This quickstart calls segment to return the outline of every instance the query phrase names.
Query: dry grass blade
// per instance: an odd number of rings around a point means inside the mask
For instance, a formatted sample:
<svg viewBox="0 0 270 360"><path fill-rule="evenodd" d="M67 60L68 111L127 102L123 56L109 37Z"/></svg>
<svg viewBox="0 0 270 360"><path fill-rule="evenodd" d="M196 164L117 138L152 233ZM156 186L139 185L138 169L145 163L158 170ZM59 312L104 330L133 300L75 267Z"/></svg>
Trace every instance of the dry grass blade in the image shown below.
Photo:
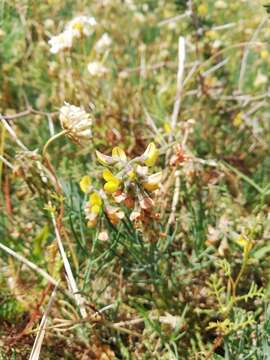
<svg viewBox="0 0 270 360"><path fill-rule="evenodd" d="M45 334L47 322L48 320L48 315L55 297L56 295L57 287L56 285L52 293L47 307L43 315L39 328L38 332L36 336L34 344L30 355L29 360L38 360L40 355L41 348Z"/></svg>
<svg viewBox="0 0 270 360"><path fill-rule="evenodd" d="M181 102L181 98L183 87L184 66L186 53L185 50L185 38L181 36L180 35L178 42L178 65L177 82L177 86L176 97L174 105L173 113L171 119L171 130L170 139L171 141L173 137L173 133L176 126L178 115L180 110Z"/></svg>
<svg viewBox="0 0 270 360"><path fill-rule="evenodd" d="M74 277L72 272L71 267L66 254L64 248L59 231L58 230L54 214L55 213L51 212L51 215L54 228L57 241L59 250L63 261L69 286L74 296L76 302L80 310L81 315L84 319L85 318L87 317L87 313L84 304L85 303L83 298L80 294Z"/></svg>
<svg viewBox="0 0 270 360"><path fill-rule="evenodd" d="M0 120L2 120L2 122L3 126L4 126L11 136L15 141L19 147L25 151L28 151L27 147L21 142L12 128L5 119L5 117L4 119L0 113Z"/></svg>
<svg viewBox="0 0 270 360"><path fill-rule="evenodd" d="M241 93L243 89L244 79L246 71L248 57L252 43L254 43L263 27L266 23L268 21L268 17L264 17L260 23L256 30L253 34L251 39L250 42L248 42L244 51L244 53L241 64L239 79L238 87L238 91Z"/></svg>
<svg viewBox="0 0 270 360"><path fill-rule="evenodd" d="M46 279L49 282L55 286L58 284L56 280L50 276L47 272L40 268L36 265L21 255L16 253L16 252L6 246L1 243L0 244L0 249L1 249L18 260L20 261L28 267L30 268Z"/></svg>

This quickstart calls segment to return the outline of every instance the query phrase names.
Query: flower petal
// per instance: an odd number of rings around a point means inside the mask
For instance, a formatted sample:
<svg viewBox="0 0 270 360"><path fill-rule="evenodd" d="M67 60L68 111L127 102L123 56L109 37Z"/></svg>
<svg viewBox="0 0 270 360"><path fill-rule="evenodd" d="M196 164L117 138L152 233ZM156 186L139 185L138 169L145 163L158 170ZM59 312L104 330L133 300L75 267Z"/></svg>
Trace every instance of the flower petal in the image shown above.
<svg viewBox="0 0 270 360"><path fill-rule="evenodd" d="M106 183L104 186L104 190L108 193L113 193L117 191L119 187L120 183L120 182L117 178L116 180L112 180L107 182Z"/></svg>
<svg viewBox="0 0 270 360"><path fill-rule="evenodd" d="M80 186L81 190L85 193L89 193L89 192L91 188L91 178L87 175L85 176L83 176L80 182Z"/></svg>
<svg viewBox="0 0 270 360"><path fill-rule="evenodd" d="M127 157L124 151L125 150L123 150L119 147L114 147L112 151L112 157L118 160L122 161L126 161L127 159Z"/></svg>
<svg viewBox="0 0 270 360"><path fill-rule="evenodd" d="M143 162L148 166L153 166L155 163L158 157L159 153L158 149L157 149L155 144L153 142L151 143L150 143L145 151L142 156Z"/></svg>
<svg viewBox="0 0 270 360"><path fill-rule="evenodd" d="M93 192L90 196L89 198L89 202L92 207L95 205L100 206L100 208L102 204L102 200L100 196L97 192Z"/></svg>
<svg viewBox="0 0 270 360"><path fill-rule="evenodd" d="M101 165L111 165L115 163L117 161L111 157L101 153L102 152L100 152L96 150L96 154L97 158Z"/></svg>

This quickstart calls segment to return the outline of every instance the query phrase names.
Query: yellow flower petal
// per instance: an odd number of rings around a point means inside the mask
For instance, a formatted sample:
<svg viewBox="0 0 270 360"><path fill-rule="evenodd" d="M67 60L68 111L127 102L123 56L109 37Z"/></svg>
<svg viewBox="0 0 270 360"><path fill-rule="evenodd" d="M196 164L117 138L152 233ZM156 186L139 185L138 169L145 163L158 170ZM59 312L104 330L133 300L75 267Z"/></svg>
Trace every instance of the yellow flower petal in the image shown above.
<svg viewBox="0 0 270 360"><path fill-rule="evenodd" d="M80 182L80 186L81 190L85 193L88 193L90 191L91 187L91 179L87 174L85 177L84 175Z"/></svg>
<svg viewBox="0 0 270 360"><path fill-rule="evenodd" d="M105 155L98 151L96 151L96 154L97 158L101 165L106 165L104 166L108 165L116 163L115 162L115 161L112 157Z"/></svg>
<svg viewBox="0 0 270 360"><path fill-rule="evenodd" d="M93 205L91 208L91 213L98 214L99 214L101 210L101 206L99 205Z"/></svg>
<svg viewBox="0 0 270 360"><path fill-rule="evenodd" d="M126 161L127 159L127 157L124 151L125 150L123 150L119 147L114 147L112 151L112 157L115 158L120 159L118 160Z"/></svg>
<svg viewBox="0 0 270 360"><path fill-rule="evenodd" d="M158 158L159 152L154 143L153 142L149 144L146 150L142 156L143 156L144 162L147 166L153 166Z"/></svg>
<svg viewBox="0 0 270 360"><path fill-rule="evenodd" d="M104 190L109 193L113 193L117 191L119 187L120 183L120 182L117 178L116 180L112 180L107 182L106 183L104 186Z"/></svg>
<svg viewBox="0 0 270 360"><path fill-rule="evenodd" d="M136 172L135 174L134 170L132 170L127 173L127 174L130 180L134 180L136 177Z"/></svg>
<svg viewBox="0 0 270 360"><path fill-rule="evenodd" d="M105 169L103 172L103 176L104 180L108 182L109 181L117 179L112 173L109 169Z"/></svg>
<svg viewBox="0 0 270 360"><path fill-rule="evenodd" d="M235 117L233 120L233 125L237 127L241 126L242 125L244 120L243 117L243 113L241 112L239 112Z"/></svg>
<svg viewBox="0 0 270 360"><path fill-rule="evenodd" d="M166 133L166 134L170 134L171 132L171 127L169 123L170 122L165 122L163 126Z"/></svg>
<svg viewBox="0 0 270 360"><path fill-rule="evenodd" d="M143 183L144 188L149 191L154 191L159 188L161 182L162 176L162 172L158 172L160 173L153 174L148 177L146 182Z"/></svg>
<svg viewBox="0 0 270 360"><path fill-rule="evenodd" d="M91 194L89 198L89 202L91 206L92 206L96 205L101 207L102 203L102 200L100 196L97 192L95 192Z"/></svg>

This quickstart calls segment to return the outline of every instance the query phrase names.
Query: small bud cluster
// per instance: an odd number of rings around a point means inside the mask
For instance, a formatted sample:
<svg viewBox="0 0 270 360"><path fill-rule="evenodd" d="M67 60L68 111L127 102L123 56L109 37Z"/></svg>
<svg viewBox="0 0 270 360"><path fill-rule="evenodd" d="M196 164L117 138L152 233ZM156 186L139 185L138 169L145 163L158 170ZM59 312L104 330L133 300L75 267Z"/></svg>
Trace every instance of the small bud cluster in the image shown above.
<svg viewBox="0 0 270 360"><path fill-rule="evenodd" d="M104 212L111 223L115 225L119 223L125 216L124 208L130 210L129 219L134 222L145 221L152 217L154 205L153 193L160 187L162 176L162 172L150 174L151 169L156 162L159 152L154 143L150 143L145 151L142 155L130 160L127 157L124 151L119 147L113 148L111 157L96 150L96 155L99 162L103 167L102 175L103 183L103 188L98 190L94 189L90 177L86 175L81 180L80 184L81 190L89 196L85 209L86 218L88 221L88 226L92 227L96 226L102 212Z"/></svg>

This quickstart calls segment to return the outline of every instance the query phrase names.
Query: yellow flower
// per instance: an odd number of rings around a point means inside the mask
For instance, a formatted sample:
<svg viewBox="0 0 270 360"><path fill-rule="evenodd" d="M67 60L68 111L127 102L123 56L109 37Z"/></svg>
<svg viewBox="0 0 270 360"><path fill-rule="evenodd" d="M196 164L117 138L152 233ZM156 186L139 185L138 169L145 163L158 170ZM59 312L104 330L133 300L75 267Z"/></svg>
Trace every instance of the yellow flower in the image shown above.
<svg viewBox="0 0 270 360"><path fill-rule="evenodd" d="M88 221L87 225L90 227L92 227L96 226L98 219L98 217L102 209L102 200L99 194L100 193L94 192L89 196L89 200L85 207L85 212L86 218Z"/></svg>
<svg viewBox="0 0 270 360"><path fill-rule="evenodd" d="M198 14L201 16L205 16L208 12L208 8L206 4L202 4L198 6Z"/></svg>
<svg viewBox="0 0 270 360"><path fill-rule="evenodd" d="M249 253L252 248L252 242L244 236L242 235L240 235L236 240L236 242L239 246L243 248L244 252L245 253Z"/></svg>
<svg viewBox="0 0 270 360"><path fill-rule="evenodd" d="M95 214L99 214L101 210L101 207L97 205L95 205L91 207L91 212Z"/></svg>
<svg viewBox="0 0 270 360"><path fill-rule="evenodd" d="M233 125L237 127L241 126L243 123L243 113L241 112L237 114L233 120Z"/></svg>
<svg viewBox="0 0 270 360"><path fill-rule="evenodd" d="M153 174L148 177L146 182L143 183L143 187L147 190L150 191L154 191L158 189L160 185L162 177L162 172L158 172L160 173Z"/></svg>
<svg viewBox="0 0 270 360"><path fill-rule="evenodd" d="M91 206L96 206L94 205L101 206L102 204L102 200L100 196L97 192L93 192L90 196L89 198L89 202Z"/></svg>
<svg viewBox="0 0 270 360"><path fill-rule="evenodd" d="M265 60L269 58L269 54L267 50L262 50L260 53L260 57Z"/></svg>
<svg viewBox="0 0 270 360"><path fill-rule="evenodd" d="M104 190L109 193L113 193L117 191L119 189L120 183L121 183L119 179L112 174L110 170L106 169L103 172L103 177L106 182L104 186Z"/></svg>
<svg viewBox="0 0 270 360"><path fill-rule="evenodd" d="M150 143L145 151L142 156L144 163L148 166L153 166L158 158L159 152L154 143Z"/></svg>
<svg viewBox="0 0 270 360"><path fill-rule="evenodd" d="M87 175L85 176L83 176L80 182L80 186L81 190L85 193L89 193L91 189L91 178Z"/></svg>
<svg viewBox="0 0 270 360"><path fill-rule="evenodd" d="M165 122L163 126L164 129L166 134L170 134L171 132L171 127L169 123L170 122Z"/></svg>
<svg viewBox="0 0 270 360"><path fill-rule="evenodd" d="M119 160L122 161L126 161L127 159L125 152L119 147L114 147L112 151L112 157L119 161Z"/></svg>

